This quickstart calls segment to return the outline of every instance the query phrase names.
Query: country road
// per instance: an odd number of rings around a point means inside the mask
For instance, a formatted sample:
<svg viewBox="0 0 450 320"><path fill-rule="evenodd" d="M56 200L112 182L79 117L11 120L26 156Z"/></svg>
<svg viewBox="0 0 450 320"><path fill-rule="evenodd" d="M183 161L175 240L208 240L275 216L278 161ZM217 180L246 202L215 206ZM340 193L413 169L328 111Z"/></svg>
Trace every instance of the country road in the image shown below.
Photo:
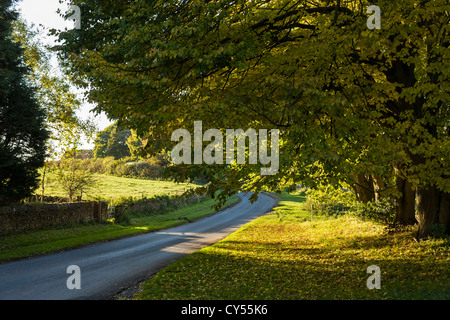
<svg viewBox="0 0 450 320"><path fill-rule="evenodd" d="M130 286L141 280L145 279L176 260L222 239L253 219L270 211L276 201L270 196L260 194L257 201L252 204L248 201L249 195L240 194L241 201L237 204L216 214L185 225L165 230L87 246L63 252L8 263L0 264L0 300L55 300L78 299L108 299L123 288ZM80 288L69 289L67 285L67 279L73 275L67 272L67 268L72 265L78 266L80 271Z"/></svg>

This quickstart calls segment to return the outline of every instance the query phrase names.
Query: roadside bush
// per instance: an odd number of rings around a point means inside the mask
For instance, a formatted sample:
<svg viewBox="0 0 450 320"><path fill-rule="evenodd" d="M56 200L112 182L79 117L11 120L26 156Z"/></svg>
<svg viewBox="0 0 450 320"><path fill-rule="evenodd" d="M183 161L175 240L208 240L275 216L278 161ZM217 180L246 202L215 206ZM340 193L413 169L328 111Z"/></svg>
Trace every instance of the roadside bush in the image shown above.
<svg viewBox="0 0 450 320"><path fill-rule="evenodd" d="M315 212L324 213L334 215L339 214L353 210L356 203L355 197L353 192L348 189L342 188L338 188L328 185L326 186L320 186L316 188L312 189L307 189L306 194L307 198L306 205L310 208L312 205Z"/></svg>
<svg viewBox="0 0 450 320"><path fill-rule="evenodd" d="M448 236L446 232L446 228L445 225L437 223L438 224L433 224L431 227L431 237L436 238L448 238Z"/></svg>
<svg viewBox="0 0 450 320"><path fill-rule="evenodd" d="M113 218L116 223L125 225L130 224L131 218L134 217L163 214L186 206L191 204L200 202L205 200L208 198L195 195L188 197L181 195L156 195L156 196L149 198L144 197L139 199L130 197L117 199L111 204L111 218Z"/></svg>
<svg viewBox="0 0 450 320"><path fill-rule="evenodd" d="M395 223L396 214L396 210L395 199L392 197L386 197L379 200L372 201L367 203L359 203L355 206L354 215L365 220L369 220L381 223L392 227Z"/></svg>
<svg viewBox="0 0 450 320"><path fill-rule="evenodd" d="M321 186L314 189L309 189L306 191L307 199L306 203L309 208L313 206L315 212L334 215L345 213L348 213L359 218L376 222L389 226L394 226L396 215L396 209L395 198L386 196L378 200L372 201L367 203L357 202L353 191L345 188L337 188L330 186Z"/></svg>
<svg viewBox="0 0 450 320"><path fill-rule="evenodd" d="M114 222L116 224L126 225L130 225L131 223L131 219L130 214L126 211L127 207L125 206L117 206L115 207L111 207L110 210L110 216L109 220Z"/></svg>

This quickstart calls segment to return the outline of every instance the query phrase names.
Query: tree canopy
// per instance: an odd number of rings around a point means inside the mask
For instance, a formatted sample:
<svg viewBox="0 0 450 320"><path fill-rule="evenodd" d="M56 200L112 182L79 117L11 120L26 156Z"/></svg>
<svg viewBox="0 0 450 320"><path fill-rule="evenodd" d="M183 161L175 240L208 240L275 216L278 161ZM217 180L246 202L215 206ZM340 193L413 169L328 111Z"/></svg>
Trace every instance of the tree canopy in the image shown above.
<svg viewBox="0 0 450 320"><path fill-rule="evenodd" d="M280 129L280 169L276 175L259 176L259 165L176 166L176 177L181 180L196 174L206 174L212 182L205 188L211 195L220 190L222 199L242 189L259 192L265 188L272 190L299 183L308 185L349 183L362 200L365 193L391 193L400 198L411 191L416 193L420 234L425 236L435 222L450 226L449 133L449 91L450 53L448 0L421 1L413 0L376 2L381 9L381 28L372 30L367 27L369 1L324 0L302 1L276 0L272 1L113 1L87 0L74 2L82 11L82 28L59 33L61 44L56 48L79 85L89 89L88 98L111 117L130 128L147 141L145 149L149 154L173 147L170 133L179 128L192 128L195 120L202 120L204 128Z"/></svg>
<svg viewBox="0 0 450 320"><path fill-rule="evenodd" d="M43 165L46 154L45 144L48 137L48 132L44 124L46 114L35 97L35 89L27 81L29 70L24 64L24 52L20 45L12 40L12 25L18 16L16 12L12 11L12 5L14 1L6 0L0 0L0 7L0 205L11 203L30 195L38 185L38 174L37 169Z"/></svg>
<svg viewBox="0 0 450 320"><path fill-rule="evenodd" d="M103 130L98 133L96 138L94 142L95 145L93 151L95 158L114 157L115 160L122 158L127 157L131 155L129 147L127 143L128 138L131 137L131 131L128 129L119 129L116 124L112 124Z"/></svg>
<svg viewBox="0 0 450 320"><path fill-rule="evenodd" d="M28 67L30 71L27 76L27 80L35 89L35 95L40 104L46 112L45 123L50 132L50 138L47 143L47 147L50 157L55 158L60 151L64 152L68 149L72 149L77 147L82 136L92 137L95 127L91 120L82 120L77 114L81 107L82 102L71 84L70 76L60 72L52 59L55 55L48 46L43 43L40 38L44 32L32 24L28 26L27 22L19 17L13 24L13 39L24 49L23 54L24 64Z"/></svg>

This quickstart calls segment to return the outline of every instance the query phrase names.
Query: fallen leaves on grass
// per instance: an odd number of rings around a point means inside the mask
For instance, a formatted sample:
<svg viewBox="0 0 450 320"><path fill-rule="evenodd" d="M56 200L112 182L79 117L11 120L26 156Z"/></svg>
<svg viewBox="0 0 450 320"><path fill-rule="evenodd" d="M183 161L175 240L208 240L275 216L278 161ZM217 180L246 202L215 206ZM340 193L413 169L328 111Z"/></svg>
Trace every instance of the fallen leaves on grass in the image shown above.
<svg viewBox="0 0 450 320"><path fill-rule="evenodd" d="M259 218L220 242L176 262L160 272L145 284L140 299L229 299L233 300L258 299L282 299L286 300L311 299L446 299L450 298L449 252L448 240L443 239L417 243L413 238L411 229L388 235L381 225L344 216L313 221L305 221L304 217L285 216L281 222L279 215L267 215ZM370 265L378 265L381 270L381 290L369 290L365 284L369 275L365 272ZM299 202L293 202L298 208ZM289 209L289 204L285 205L285 209Z"/></svg>

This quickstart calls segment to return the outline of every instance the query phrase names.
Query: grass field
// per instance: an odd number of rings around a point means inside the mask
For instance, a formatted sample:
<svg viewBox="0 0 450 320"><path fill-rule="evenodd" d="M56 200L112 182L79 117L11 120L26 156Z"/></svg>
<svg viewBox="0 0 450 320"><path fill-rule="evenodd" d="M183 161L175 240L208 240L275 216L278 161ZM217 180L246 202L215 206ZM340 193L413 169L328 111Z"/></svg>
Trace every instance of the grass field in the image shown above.
<svg viewBox="0 0 450 320"><path fill-rule="evenodd" d="M159 180L150 180L130 178L119 177L108 175L99 175L101 174L93 176L96 182L94 187L90 188L82 198L86 200L103 200L108 201L131 197L135 198L150 197L160 194L168 195L181 194L186 190L200 185L189 183L177 183L169 181ZM59 184L54 173L47 174L45 189L45 195L67 197L64 191ZM36 194L41 195L41 188L36 190Z"/></svg>
<svg viewBox="0 0 450 320"><path fill-rule="evenodd" d="M213 246L207 247L172 264L144 283L142 291L136 299L173 299L177 300L210 299L244 300L259 299L277 300L358 299L450 299L450 238L432 239L416 242L413 237L414 230L408 229L389 234L382 225L345 215L333 217L323 215L317 216L311 222L311 213L305 206L305 198L301 195L281 194L279 205L271 214L260 217ZM366 282L369 277L367 267L377 265L381 271L381 289L368 289Z"/></svg>

